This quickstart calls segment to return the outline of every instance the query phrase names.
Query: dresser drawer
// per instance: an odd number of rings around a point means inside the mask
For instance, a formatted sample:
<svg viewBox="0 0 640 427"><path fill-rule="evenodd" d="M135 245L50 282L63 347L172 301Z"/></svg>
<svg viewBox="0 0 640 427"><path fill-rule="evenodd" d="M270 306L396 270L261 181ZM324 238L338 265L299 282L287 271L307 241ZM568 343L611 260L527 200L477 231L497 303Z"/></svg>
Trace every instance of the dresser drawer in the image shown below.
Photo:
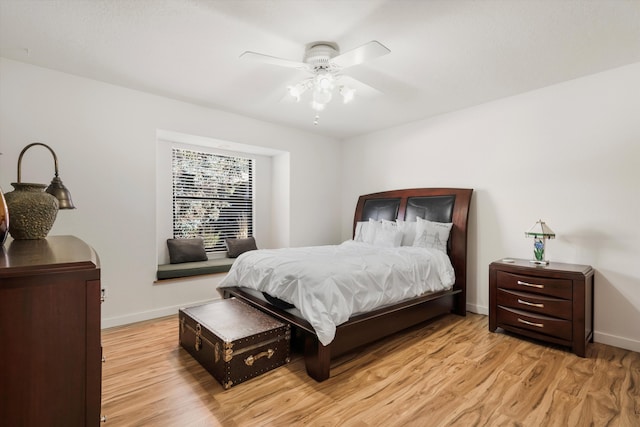
<svg viewBox="0 0 640 427"><path fill-rule="evenodd" d="M514 308L569 320L572 320L572 302L568 300L534 294L533 293L504 289L497 289L497 304L501 306Z"/></svg>
<svg viewBox="0 0 640 427"><path fill-rule="evenodd" d="M499 306L497 308L497 318L498 326L505 325L509 325L517 328L524 329L551 336L557 337L568 341L572 341L572 322L567 320L560 319L517 309Z"/></svg>
<svg viewBox="0 0 640 427"><path fill-rule="evenodd" d="M552 296L569 300L572 300L572 281L565 279L558 279L544 278L533 276L522 275L501 271L497 271L497 288L509 289L544 295Z"/></svg>

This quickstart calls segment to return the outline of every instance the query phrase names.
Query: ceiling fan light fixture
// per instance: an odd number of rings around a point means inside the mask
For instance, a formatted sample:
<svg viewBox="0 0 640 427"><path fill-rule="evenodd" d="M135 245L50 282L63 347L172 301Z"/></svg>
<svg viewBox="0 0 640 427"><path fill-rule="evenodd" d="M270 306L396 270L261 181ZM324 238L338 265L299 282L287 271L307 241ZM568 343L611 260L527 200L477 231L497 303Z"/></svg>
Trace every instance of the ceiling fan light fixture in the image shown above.
<svg viewBox="0 0 640 427"><path fill-rule="evenodd" d="M333 83L334 77L331 73L327 72L323 72L316 75L315 80L315 85L316 89L320 89L324 91L331 91L333 88Z"/></svg>
<svg viewBox="0 0 640 427"><path fill-rule="evenodd" d="M350 102L354 99L355 91L355 89L354 89L344 85L340 86L339 91L343 98L343 103L346 104Z"/></svg>
<svg viewBox="0 0 640 427"><path fill-rule="evenodd" d="M322 104L326 105L327 104L331 101L332 97L332 92L328 90L324 90L316 88L313 93L313 101Z"/></svg>
<svg viewBox="0 0 640 427"><path fill-rule="evenodd" d="M288 86L287 88L288 92L291 97L295 98L296 102L299 102L300 100L301 93L299 91L296 84L296 86Z"/></svg>
<svg viewBox="0 0 640 427"><path fill-rule="evenodd" d="M316 111L323 111L326 105L327 104L320 103L314 100L312 100L311 103L311 108ZM317 117L316 115L316 125L317 123L318 115Z"/></svg>
<svg viewBox="0 0 640 427"><path fill-rule="evenodd" d="M299 102L300 100L301 95L306 91L306 87L300 83L297 84L293 86L288 86L287 88L289 95L296 99L296 102Z"/></svg>

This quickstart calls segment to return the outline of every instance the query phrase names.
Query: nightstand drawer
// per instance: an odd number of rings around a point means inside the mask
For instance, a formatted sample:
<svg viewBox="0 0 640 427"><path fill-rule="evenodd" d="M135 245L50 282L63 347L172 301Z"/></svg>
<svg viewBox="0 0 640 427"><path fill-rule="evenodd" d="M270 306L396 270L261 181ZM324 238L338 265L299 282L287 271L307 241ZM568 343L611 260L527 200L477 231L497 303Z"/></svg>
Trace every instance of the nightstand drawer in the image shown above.
<svg viewBox="0 0 640 427"><path fill-rule="evenodd" d="M568 341L572 341L572 322L543 315L506 307L498 306L497 311L497 318L498 326L505 325L509 325L517 328L524 329L551 336L557 337Z"/></svg>
<svg viewBox="0 0 640 427"><path fill-rule="evenodd" d="M569 320L572 319L572 301L551 297L538 295L530 293L504 289L497 289L497 304L501 306L514 308Z"/></svg>
<svg viewBox="0 0 640 427"><path fill-rule="evenodd" d="M572 299L572 281L564 279L554 279L515 274L502 271L497 271L497 288L510 289L543 295L553 296L569 300Z"/></svg>

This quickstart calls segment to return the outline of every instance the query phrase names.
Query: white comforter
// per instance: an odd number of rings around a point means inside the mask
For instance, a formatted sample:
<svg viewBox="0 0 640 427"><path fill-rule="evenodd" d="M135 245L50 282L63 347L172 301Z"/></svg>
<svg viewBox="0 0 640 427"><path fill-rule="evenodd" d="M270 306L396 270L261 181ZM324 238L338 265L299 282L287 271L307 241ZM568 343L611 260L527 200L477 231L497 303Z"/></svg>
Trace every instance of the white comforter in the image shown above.
<svg viewBox="0 0 640 427"><path fill-rule="evenodd" d="M346 321L354 314L365 312L429 292L451 288L455 281L453 268L447 255L438 250L407 246L392 248L383 248L349 240L337 246L326 246L252 251L242 254L234 263L231 269L219 287L241 286L261 291L293 304L299 309L302 315L313 327L321 343L326 346L334 339L336 326Z"/></svg>

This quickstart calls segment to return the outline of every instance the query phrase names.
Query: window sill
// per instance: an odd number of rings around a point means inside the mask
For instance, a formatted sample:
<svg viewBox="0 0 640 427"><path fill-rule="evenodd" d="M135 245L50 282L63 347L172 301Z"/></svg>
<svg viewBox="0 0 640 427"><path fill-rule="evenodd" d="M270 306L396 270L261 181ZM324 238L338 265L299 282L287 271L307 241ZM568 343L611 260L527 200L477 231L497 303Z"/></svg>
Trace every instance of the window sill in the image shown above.
<svg viewBox="0 0 640 427"><path fill-rule="evenodd" d="M218 259L211 259L206 261L192 262L176 264L164 264L158 265L157 274L157 280L161 281L169 279L181 278L202 275L228 272L236 258L220 258Z"/></svg>

